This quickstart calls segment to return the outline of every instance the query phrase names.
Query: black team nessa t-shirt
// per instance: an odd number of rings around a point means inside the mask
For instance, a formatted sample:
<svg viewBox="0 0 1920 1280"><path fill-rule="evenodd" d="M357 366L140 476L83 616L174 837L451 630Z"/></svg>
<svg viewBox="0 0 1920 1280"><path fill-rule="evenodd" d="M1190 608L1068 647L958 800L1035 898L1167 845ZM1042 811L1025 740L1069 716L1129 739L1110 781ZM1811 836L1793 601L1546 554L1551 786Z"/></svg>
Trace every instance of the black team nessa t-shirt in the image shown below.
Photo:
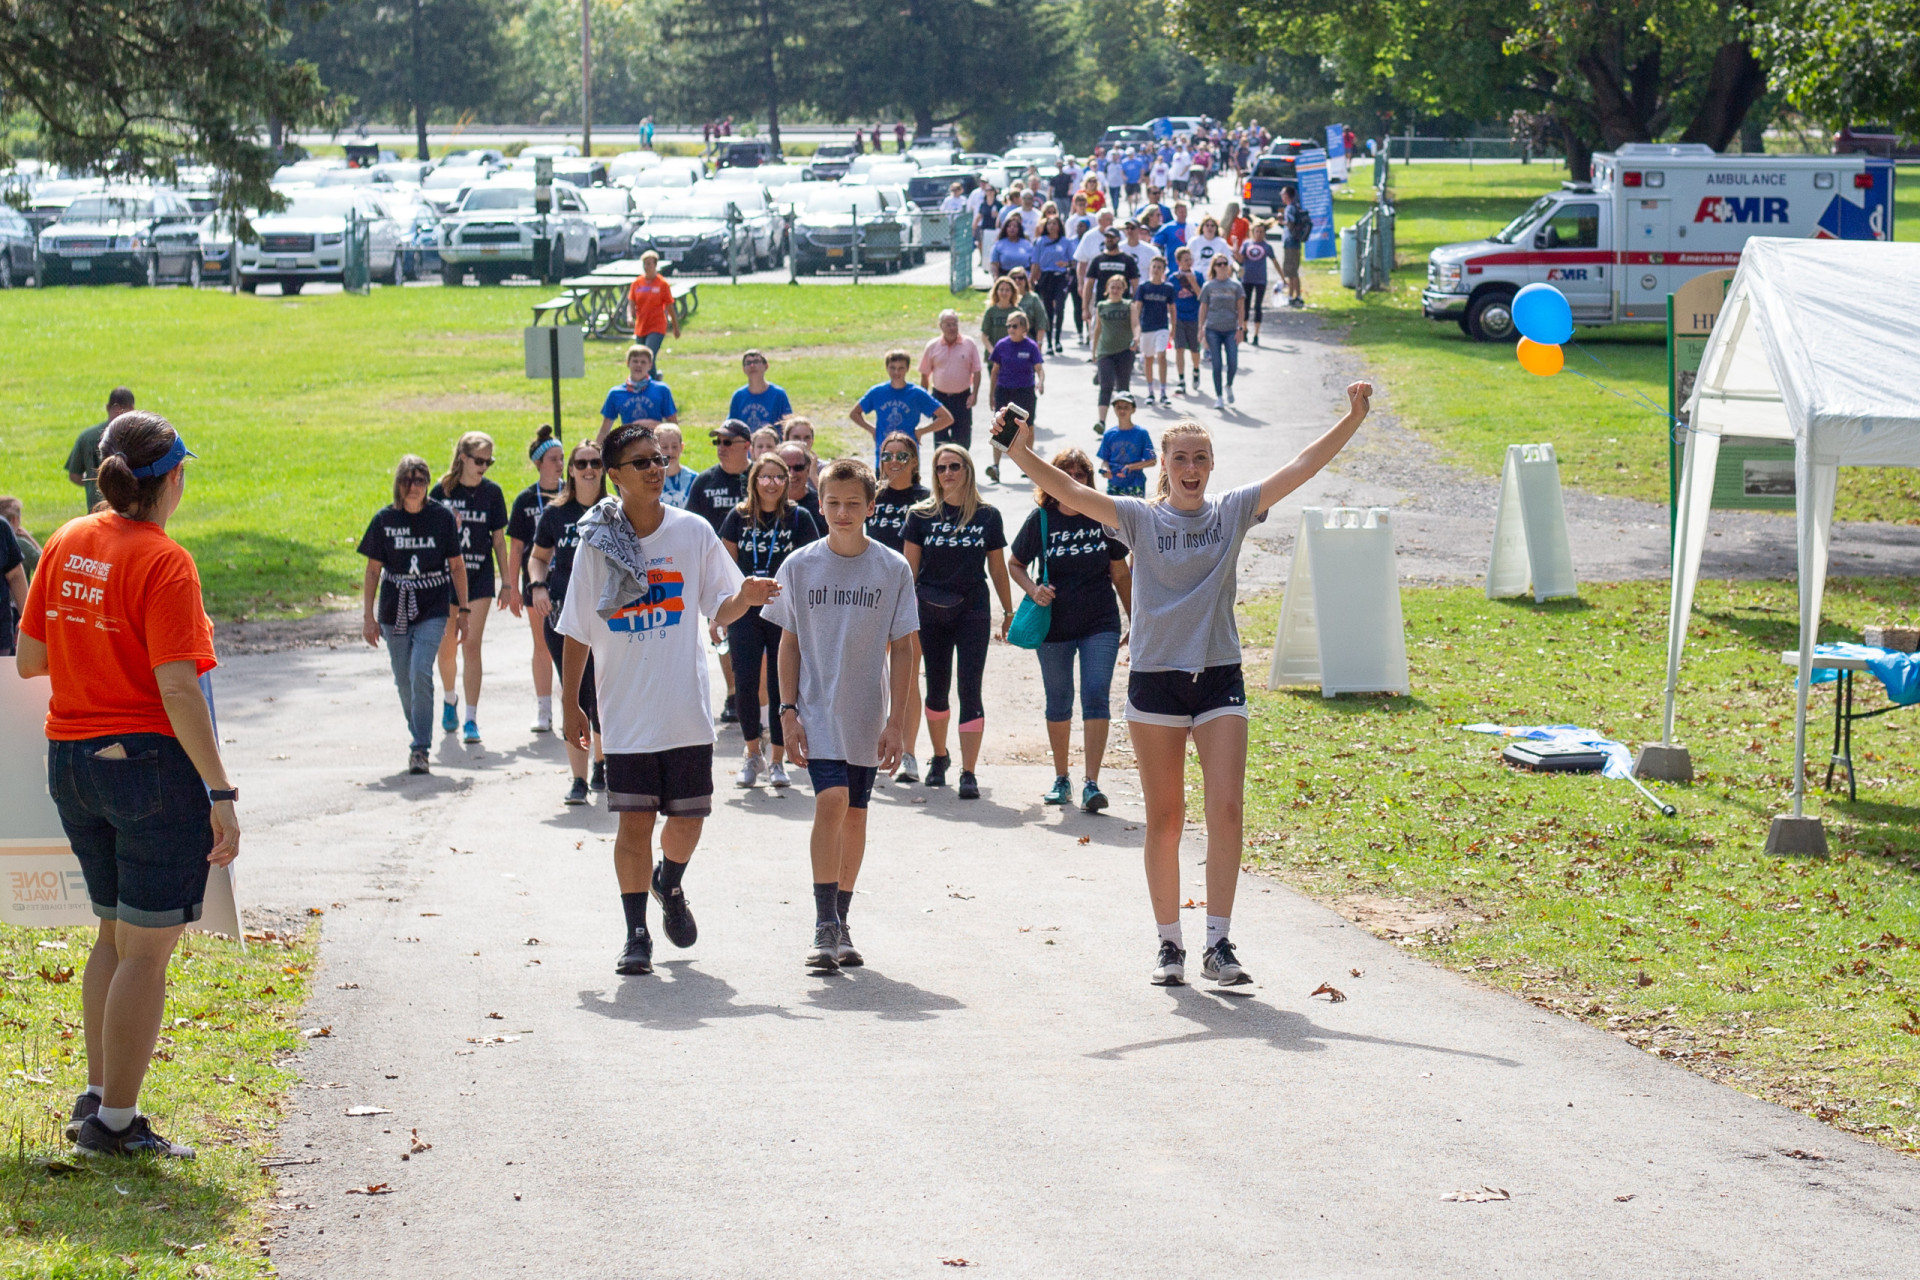
<svg viewBox="0 0 1920 1280"><path fill-rule="evenodd" d="M533 546L551 551L547 574L548 594L552 609L548 619L549 627L559 617L581 534L576 525L591 509L586 505L572 499L560 504L549 503L542 513L532 539Z"/></svg>
<svg viewBox="0 0 1920 1280"><path fill-rule="evenodd" d="M446 616L454 600L448 561L459 552L460 533L455 516L447 507L428 501L419 513L409 513L397 506L384 507L375 515L357 549L360 555L381 562L384 571L378 595L377 620L383 625L396 625L396 612L400 591L395 579L406 579L412 586L416 607L415 620Z"/></svg>
<svg viewBox="0 0 1920 1280"><path fill-rule="evenodd" d="M749 523L736 508L727 515L719 531L720 539L738 546L737 564L744 575L755 577L773 577L793 551L820 538L822 533L812 514L802 507L792 506L777 523Z"/></svg>
<svg viewBox="0 0 1920 1280"><path fill-rule="evenodd" d="M925 500L931 493L926 487L916 483L905 489L882 487L876 495L874 511L866 523L867 536L898 552L903 550L903 533L909 508Z"/></svg>
<svg viewBox="0 0 1920 1280"><path fill-rule="evenodd" d="M1083 515L1067 516L1056 510L1047 512L1046 574L1055 591L1047 642L1064 642L1122 628L1118 600L1111 578L1111 563L1125 559L1129 549L1117 539L1109 536L1099 522ZM1037 583L1041 580L1041 510L1035 509L1012 542L1012 555Z"/></svg>
<svg viewBox="0 0 1920 1280"><path fill-rule="evenodd" d="M960 520L960 509L944 502L936 516L914 511L909 514L903 532L903 541L921 546L918 586L944 588L965 595L969 613L991 608L985 565L990 552L1007 547L1001 514L997 508L983 503L964 525Z"/></svg>
<svg viewBox="0 0 1920 1280"><path fill-rule="evenodd" d="M564 479L561 488L549 493L541 490L537 482L521 491L510 503L506 529L507 538L531 545L537 531L540 518L546 508L556 502L565 485ZM519 586L524 587L528 581L528 572L523 561Z"/></svg>

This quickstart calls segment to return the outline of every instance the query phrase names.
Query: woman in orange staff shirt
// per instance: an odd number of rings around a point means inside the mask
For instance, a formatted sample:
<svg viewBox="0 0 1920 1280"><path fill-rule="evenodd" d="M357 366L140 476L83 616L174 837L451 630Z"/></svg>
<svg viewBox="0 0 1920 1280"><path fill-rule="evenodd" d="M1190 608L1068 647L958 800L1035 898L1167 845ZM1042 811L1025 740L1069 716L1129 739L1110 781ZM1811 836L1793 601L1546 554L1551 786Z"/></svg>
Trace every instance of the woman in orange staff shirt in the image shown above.
<svg viewBox="0 0 1920 1280"><path fill-rule="evenodd" d="M49 788L101 924L83 976L83 1006L89 1088L75 1103L67 1132L85 1155L193 1157L193 1150L161 1137L138 1111L138 1098L161 1027L168 960L184 927L200 918L209 865L227 866L238 855L237 791L227 777L199 677L217 665L196 566L188 552L165 535L165 524L182 502L189 451L174 428L157 414L134 410L114 420L102 439L98 486L110 509L76 519L53 534L31 587L16 664L22 677L51 676L52 688L47 723Z"/></svg>
<svg viewBox="0 0 1920 1280"><path fill-rule="evenodd" d="M634 323L635 343L647 346L654 355L657 375L659 350L669 330L676 339L680 336L680 326L672 294L671 282L658 272L658 253L650 249L641 255L642 272L629 287L629 311Z"/></svg>

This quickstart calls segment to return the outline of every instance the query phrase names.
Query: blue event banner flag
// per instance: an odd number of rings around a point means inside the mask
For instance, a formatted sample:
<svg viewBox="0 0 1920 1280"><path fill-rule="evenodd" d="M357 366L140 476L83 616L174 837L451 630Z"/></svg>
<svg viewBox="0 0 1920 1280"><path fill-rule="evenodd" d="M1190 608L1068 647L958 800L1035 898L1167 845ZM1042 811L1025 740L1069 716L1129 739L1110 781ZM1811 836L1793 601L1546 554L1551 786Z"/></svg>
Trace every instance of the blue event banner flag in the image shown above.
<svg viewBox="0 0 1920 1280"><path fill-rule="evenodd" d="M1344 137L1345 131L1345 126L1341 124L1327 125L1325 132L1327 141L1326 151L1329 158L1334 159L1345 157Z"/></svg>
<svg viewBox="0 0 1920 1280"><path fill-rule="evenodd" d="M1295 163L1300 198L1312 221L1312 231L1305 244L1303 256L1309 260L1331 259L1337 255L1327 153L1320 149L1309 149L1298 154Z"/></svg>

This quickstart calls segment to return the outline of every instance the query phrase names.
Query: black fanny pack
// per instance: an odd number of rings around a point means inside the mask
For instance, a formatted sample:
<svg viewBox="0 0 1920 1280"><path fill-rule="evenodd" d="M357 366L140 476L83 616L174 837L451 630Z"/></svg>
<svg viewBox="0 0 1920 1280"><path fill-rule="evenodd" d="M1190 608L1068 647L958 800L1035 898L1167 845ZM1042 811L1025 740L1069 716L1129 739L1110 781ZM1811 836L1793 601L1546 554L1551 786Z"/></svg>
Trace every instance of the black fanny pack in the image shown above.
<svg viewBox="0 0 1920 1280"><path fill-rule="evenodd" d="M922 625L930 624L941 627L951 626L959 622L966 614L968 601L966 594L953 588L935 585L922 584L915 587Z"/></svg>

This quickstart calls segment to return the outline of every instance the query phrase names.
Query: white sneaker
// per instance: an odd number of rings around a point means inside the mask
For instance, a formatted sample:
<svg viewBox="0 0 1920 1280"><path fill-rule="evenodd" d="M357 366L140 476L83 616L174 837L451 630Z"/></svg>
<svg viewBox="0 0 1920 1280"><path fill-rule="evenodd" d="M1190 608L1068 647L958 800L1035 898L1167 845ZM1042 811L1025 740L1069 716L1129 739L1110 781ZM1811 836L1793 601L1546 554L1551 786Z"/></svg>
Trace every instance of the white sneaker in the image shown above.
<svg viewBox="0 0 1920 1280"><path fill-rule="evenodd" d="M740 771L736 779L736 786L744 788L752 787L766 767L765 757L757 754L745 757Z"/></svg>
<svg viewBox="0 0 1920 1280"><path fill-rule="evenodd" d="M910 753L904 753L901 758L900 764L894 776L894 780L901 783L913 783L919 781L919 770L914 756Z"/></svg>
<svg viewBox="0 0 1920 1280"><path fill-rule="evenodd" d="M769 766L768 779L770 786L777 788L785 788L792 785L784 767L784 762L774 762Z"/></svg>
<svg viewBox="0 0 1920 1280"><path fill-rule="evenodd" d="M1234 403L1234 394L1233 389L1230 384L1226 389L1225 396L1226 401L1230 404Z"/></svg>
<svg viewBox="0 0 1920 1280"><path fill-rule="evenodd" d="M535 719L531 727L531 732L538 733L551 733L553 729L550 704L543 707L537 706Z"/></svg>
<svg viewBox="0 0 1920 1280"><path fill-rule="evenodd" d="M1225 406L1225 402L1223 398L1219 396L1216 396L1214 402L1214 407L1218 410L1223 410Z"/></svg>

